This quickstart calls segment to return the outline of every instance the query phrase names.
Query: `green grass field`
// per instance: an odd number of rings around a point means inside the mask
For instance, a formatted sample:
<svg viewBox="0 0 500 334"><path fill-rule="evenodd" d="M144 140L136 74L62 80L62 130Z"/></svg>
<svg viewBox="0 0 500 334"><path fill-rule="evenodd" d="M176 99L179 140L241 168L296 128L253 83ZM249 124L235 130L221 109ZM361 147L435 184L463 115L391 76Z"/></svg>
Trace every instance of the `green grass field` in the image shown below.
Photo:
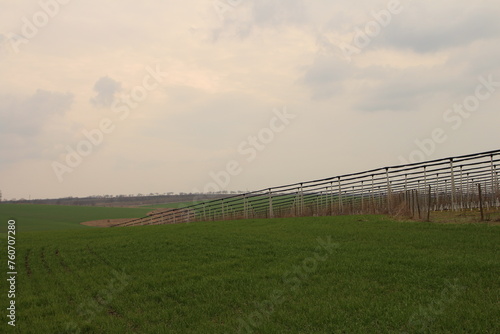
<svg viewBox="0 0 500 334"><path fill-rule="evenodd" d="M14 204L0 204L0 221L2 222L0 231L5 236L7 220L14 218L18 220L17 228L18 232L81 229L88 229L93 227L82 225L80 223L94 220L120 218L136 218L145 216L150 210L146 208L124 208L102 207L68 206L46 205Z"/></svg>
<svg viewBox="0 0 500 334"><path fill-rule="evenodd" d="M22 333L500 333L500 260L499 255L500 227L483 224L444 224L394 221L382 216L323 217L214 222L122 228L82 228L73 230L24 232L17 235L17 260L16 328L9 326L4 315L5 332ZM8 291L5 278L1 286L2 291ZM8 302L5 294L2 300L4 311ZM24 218L18 213L19 226ZM3 242L2 255L7 253Z"/></svg>

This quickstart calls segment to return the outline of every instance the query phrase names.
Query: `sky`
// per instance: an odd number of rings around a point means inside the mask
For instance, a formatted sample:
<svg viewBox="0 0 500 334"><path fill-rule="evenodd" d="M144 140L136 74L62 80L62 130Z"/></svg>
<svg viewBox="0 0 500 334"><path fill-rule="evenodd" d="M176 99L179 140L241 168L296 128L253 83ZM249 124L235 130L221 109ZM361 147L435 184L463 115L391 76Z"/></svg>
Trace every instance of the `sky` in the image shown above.
<svg viewBox="0 0 500 334"><path fill-rule="evenodd" d="M498 149L500 116L500 4L499 0L385 1L226 0L144 1L121 0L1 0L0 5L0 189L4 199L75 197L97 195L144 194L173 192L248 191L334 176L370 169Z"/></svg>

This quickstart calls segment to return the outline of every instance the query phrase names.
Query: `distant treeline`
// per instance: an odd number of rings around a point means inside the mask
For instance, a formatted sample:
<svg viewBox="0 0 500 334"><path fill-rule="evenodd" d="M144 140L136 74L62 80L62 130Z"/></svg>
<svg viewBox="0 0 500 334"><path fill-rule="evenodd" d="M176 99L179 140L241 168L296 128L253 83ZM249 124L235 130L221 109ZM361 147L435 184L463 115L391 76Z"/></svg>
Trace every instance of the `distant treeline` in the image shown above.
<svg viewBox="0 0 500 334"><path fill-rule="evenodd" d="M29 200L25 199L2 201L2 203L23 204L36 204L59 205L95 206L126 206L149 205L174 203L183 202L193 202L204 201L225 198L243 192L230 191L232 192L204 193L183 193L175 194L171 193L165 194L154 194L144 195L140 194L136 195L119 195L115 196L111 195L82 197L83 198L71 197L52 199L37 199Z"/></svg>

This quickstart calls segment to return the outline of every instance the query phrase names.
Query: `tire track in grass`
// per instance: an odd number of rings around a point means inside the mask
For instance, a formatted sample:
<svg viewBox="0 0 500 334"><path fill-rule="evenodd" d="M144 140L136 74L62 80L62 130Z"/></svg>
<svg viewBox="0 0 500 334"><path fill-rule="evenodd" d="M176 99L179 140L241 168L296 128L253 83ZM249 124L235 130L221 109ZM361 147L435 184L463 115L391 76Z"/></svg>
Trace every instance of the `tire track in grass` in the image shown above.
<svg viewBox="0 0 500 334"><path fill-rule="evenodd" d="M51 275L52 271L47 262L45 258L45 248L42 247L41 250L40 257L42 265L49 275L50 273Z"/></svg>
<svg viewBox="0 0 500 334"><path fill-rule="evenodd" d="M132 332L136 333L140 330L140 326L132 322L126 318L114 308L108 305L100 305L106 308L106 314L110 317L119 319L125 322L127 326Z"/></svg>
<svg viewBox="0 0 500 334"><path fill-rule="evenodd" d="M70 286L72 281L79 282L81 281L78 276L76 280L71 278L69 282L66 275L63 278L60 273L61 273L60 267L60 262L55 261L55 268L51 268L51 266L45 255L47 253L45 247L41 247L40 256L42 266L45 270L51 279L53 283L52 284L58 288L53 291L57 291L52 295L56 298L60 297L61 301L67 301L68 307L74 307L76 303L74 299L73 295L68 287ZM49 254L53 254L50 251Z"/></svg>
<svg viewBox="0 0 500 334"><path fill-rule="evenodd" d="M81 283L81 279L75 274L68 276L56 256L56 252L48 251L43 246L40 250L40 260L42 266L50 277L50 282L48 291L51 291L51 295L57 299L61 299L61 301L67 301L69 307L76 304L73 295L70 291L73 285L78 285ZM51 285L55 287L55 289L50 289ZM46 254L51 255L47 257ZM77 276L76 278L72 276Z"/></svg>
<svg viewBox="0 0 500 334"><path fill-rule="evenodd" d="M112 273L115 269L111 262L87 245L82 250L85 255L80 257L83 261L77 264L72 261L67 262L68 258L64 256L65 252L58 248L49 250L43 246L40 250L40 255L36 257L40 262L40 266L45 276L49 275L51 281L44 284L39 291L43 290L42 295L46 295L51 291L57 291L51 295L60 304L59 309L69 309L71 313L67 319L72 319L60 324L55 323L54 326L68 333L74 333L93 325L85 319L105 316L110 318L112 322L119 321L132 332L139 332L140 326L126 319L111 303L117 293L122 291L116 289L116 278L97 281L91 278L95 272L104 273L106 266ZM88 270L86 263L92 263L93 270ZM82 270L85 270L86 275L80 275ZM38 284L40 278L34 277ZM31 260L33 252L31 252Z"/></svg>
<svg viewBox="0 0 500 334"><path fill-rule="evenodd" d="M19 308L23 310L23 313L28 314L39 307L37 302L39 298L38 297L41 290L40 282L35 275L39 272L35 268L35 255L32 248L22 250L23 254L20 254L20 259L19 268L22 273L19 277L19 282L20 292L17 297L19 304ZM19 316L19 323L15 326L22 330L25 325L28 329L32 323L30 317L26 317L21 313Z"/></svg>
<svg viewBox="0 0 500 334"><path fill-rule="evenodd" d="M38 328L42 331L49 332L53 332L61 328L57 328L62 325L61 316L65 316L69 310L75 309L76 303L71 282L78 282L72 275L68 275L66 271L61 268L55 254L55 250L46 248L42 246L36 249L32 249L30 253L30 260L29 264L32 271L31 278L28 289L31 289L30 298L31 302L28 313L38 314L41 312L51 313L50 318L49 325L44 321L35 317L27 319L22 324L24 329L33 328Z"/></svg>
<svg viewBox="0 0 500 334"><path fill-rule="evenodd" d="M87 248L88 252L98 259L99 259L100 262L105 264L110 267L116 270L110 261L108 261L108 260L97 253L92 249L91 250L90 244L87 244Z"/></svg>
<svg viewBox="0 0 500 334"><path fill-rule="evenodd" d="M79 259L83 259L85 262L76 264L71 261L67 263L67 257L64 256L65 252L56 247L53 253L54 260L60 267L59 275L71 276L71 285L73 293L71 293L66 289L65 295L71 296L71 315L70 320L63 323L62 328L64 333L77 333L83 330L84 332L90 328L92 322L86 321L93 318L99 313L103 311L97 298L100 285L96 284L96 281L92 277L93 271L88 269L85 259L92 263L103 262L89 251L87 246L87 250L81 249L82 254L88 254L88 256L80 256ZM82 269L86 275L80 276ZM73 297L74 294L78 297Z"/></svg>
<svg viewBox="0 0 500 334"><path fill-rule="evenodd" d="M24 261L25 259L25 263L24 263L28 279L30 279L32 275L31 266L30 268L29 260L29 256L31 252L31 249L28 249L25 256Z"/></svg>
<svg viewBox="0 0 500 334"><path fill-rule="evenodd" d="M130 321L114 308L110 305L115 297L111 296L107 296L112 298L110 300L106 300L99 295L92 297L94 302L100 305L105 311L107 315L113 318L120 319L126 323L128 327L132 332L137 333L140 329L139 324L134 323ZM118 272L118 271L115 267L109 260L102 256L93 249L90 244L87 244L87 252L97 259L100 263L109 268L113 271ZM100 293L103 293L102 290L100 290ZM122 291L118 291L118 293Z"/></svg>
<svg viewBox="0 0 500 334"><path fill-rule="evenodd" d="M19 302L23 310L19 317L19 332L29 332L33 328L41 328L41 320L39 317L27 316L30 314L36 314L47 311L47 305L53 304L54 299L54 294L58 293L60 286L56 289L51 289L52 285L52 274L46 274L52 271L46 260L45 251L41 248L36 246L22 251L25 253L20 257L24 263L20 263L20 267L24 268L25 274L19 277L19 284L22 288L19 298Z"/></svg>
<svg viewBox="0 0 500 334"><path fill-rule="evenodd" d="M59 262L61 266L65 271L69 273L73 273L73 271L64 260L62 256L60 256L60 252L59 249L56 249L54 253Z"/></svg>

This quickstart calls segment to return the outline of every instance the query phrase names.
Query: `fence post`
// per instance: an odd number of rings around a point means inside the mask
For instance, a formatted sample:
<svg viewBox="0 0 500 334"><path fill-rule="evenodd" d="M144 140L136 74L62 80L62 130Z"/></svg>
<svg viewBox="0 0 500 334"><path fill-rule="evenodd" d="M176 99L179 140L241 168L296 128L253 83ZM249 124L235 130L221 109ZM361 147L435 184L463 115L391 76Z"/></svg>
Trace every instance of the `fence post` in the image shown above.
<svg viewBox="0 0 500 334"><path fill-rule="evenodd" d="M415 190L416 202L417 206L418 214L419 219L421 219L421 210L420 205L419 194L418 190Z"/></svg>
<svg viewBox="0 0 500 334"><path fill-rule="evenodd" d="M496 186L495 177L495 173L493 161L493 155L490 155L490 159L491 177L491 194L490 198L495 198L496 201L495 195L496 193ZM493 204L492 202L492 206L494 206ZM495 204L496 206L496 203Z"/></svg>
<svg viewBox="0 0 500 334"><path fill-rule="evenodd" d="M445 184L444 186L445 192L444 192L445 194L445 203L447 203L446 201L448 201L448 198L451 198L451 194L449 197L448 192L448 180L446 179L444 180Z"/></svg>
<svg viewBox="0 0 500 334"><path fill-rule="evenodd" d="M427 174L426 167L428 166L425 166L423 167L424 171L424 189L428 188L427 187Z"/></svg>
<svg viewBox="0 0 500 334"><path fill-rule="evenodd" d="M451 210L454 211L455 211L455 199L456 195L455 193L456 191L455 186L454 169L453 162L453 158L450 158L450 163L451 181Z"/></svg>
<svg viewBox="0 0 500 334"><path fill-rule="evenodd" d="M321 193L320 194L316 194L316 215L319 215L319 205L321 204L319 204ZM314 212L313 215L314 217Z"/></svg>
<svg viewBox="0 0 500 334"><path fill-rule="evenodd" d="M325 216L327 215L328 211L328 186L326 186L325 191L325 206L324 210L325 212Z"/></svg>
<svg viewBox="0 0 500 334"><path fill-rule="evenodd" d="M415 190L411 190L410 192L411 200L411 206L412 218L416 217L415 216L415 198L414 194Z"/></svg>
<svg viewBox="0 0 500 334"><path fill-rule="evenodd" d="M364 214L364 181L361 181L361 213Z"/></svg>
<svg viewBox="0 0 500 334"><path fill-rule="evenodd" d="M303 183L300 183L300 215L303 216L304 214L304 198L303 187Z"/></svg>
<svg viewBox="0 0 500 334"><path fill-rule="evenodd" d="M436 210L439 210L439 173L437 173L436 176Z"/></svg>
<svg viewBox="0 0 500 334"><path fill-rule="evenodd" d="M407 192L407 174L403 175L405 176L404 187L404 199L406 203L408 195Z"/></svg>
<svg viewBox="0 0 500 334"><path fill-rule="evenodd" d="M342 178L338 177L338 182L339 198L339 213L342 214L343 210L342 196L341 179Z"/></svg>
<svg viewBox="0 0 500 334"><path fill-rule="evenodd" d="M426 221L429 222L430 222L431 203L432 199L431 186L430 184L428 187L428 204L427 213L427 217Z"/></svg>
<svg viewBox="0 0 500 334"><path fill-rule="evenodd" d="M470 194L472 190L471 189L471 183L469 177L469 173L466 173L467 191L467 196L466 201L467 205L466 208L468 208L472 207L471 202L471 194Z"/></svg>
<svg viewBox="0 0 500 334"><path fill-rule="evenodd" d="M382 207L382 195L381 186L378 186L378 203L377 210L379 213Z"/></svg>
<svg viewBox="0 0 500 334"><path fill-rule="evenodd" d="M495 164L495 187L496 185L495 192L495 204L498 208L499 203L498 200L499 194L499 190L500 188L498 182L498 176L497 167Z"/></svg>
<svg viewBox="0 0 500 334"><path fill-rule="evenodd" d="M374 189L374 176L372 173L371 184L371 201L372 213L375 213L375 206Z"/></svg>
<svg viewBox="0 0 500 334"><path fill-rule="evenodd" d="M463 165L460 165L460 209L463 210L464 208L463 191Z"/></svg>
<svg viewBox="0 0 500 334"><path fill-rule="evenodd" d="M330 184L330 215L333 215L333 180Z"/></svg>
<svg viewBox="0 0 500 334"><path fill-rule="evenodd" d="M269 217L272 218L273 218L274 214L273 215L273 210L272 195L271 188L268 189L269 193Z"/></svg>
<svg viewBox="0 0 500 334"><path fill-rule="evenodd" d="M480 207L481 221L484 221L484 213L483 209L482 192L481 185L482 184L478 183L478 189L479 201Z"/></svg>
<svg viewBox="0 0 500 334"><path fill-rule="evenodd" d="M248 219L248 215L247 198L247 194L244 194L243 198L243 202L244 218L247 219Z"/></svg>
<svg viewBox="0 0 500 334"><path fill-rule="evenodd" d="M390 184L389 173L388 172L389 168L384 168L386 169L386 173L387 189L387 205L388 213L390 214L392 210L391 205L391 188Z"/></svg>

